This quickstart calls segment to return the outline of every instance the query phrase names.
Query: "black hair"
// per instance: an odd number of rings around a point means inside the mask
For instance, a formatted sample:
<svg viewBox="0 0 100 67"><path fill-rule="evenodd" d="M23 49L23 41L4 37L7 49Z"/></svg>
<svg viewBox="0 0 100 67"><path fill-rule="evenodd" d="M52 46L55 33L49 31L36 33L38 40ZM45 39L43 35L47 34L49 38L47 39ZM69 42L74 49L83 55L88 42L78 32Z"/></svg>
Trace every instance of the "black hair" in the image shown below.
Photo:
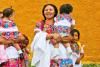
<svg viewBox="0 0 100 67"><path fill-rule="evenodd" d="M63 4L62 6L61 4L60 10L60 14L64 13L67 14L71 13L73 10L73 6L70 4Z"/></svg>
<svg viewBox="0 0 100 67"><path fill-rule="evenodd" d="M3 17L9 17L13 14L14 10L11 8L7 8L3 10Z"/></svg>
<svg viewBox="0 0 100 67"><path fill-rule="evenodd" d="M45 21L46 19L46 18L44 14L44 12L45 8L49 5L53 7L55 12L54 17L56 17L58 13L58 10L56 6L52 4L48 4L44 5L44 6L42 10L42 14L44 18Z"/></svg>
<svg viewBox="0 0 100 67"><path fill-rule="evenodd" d="M80 38L80 34L79 30L75 29L73 29L73 31L72 29L70 33L72 37L73 35L74 37L74 33L77 33L78 35L78 41Z"/></svg>

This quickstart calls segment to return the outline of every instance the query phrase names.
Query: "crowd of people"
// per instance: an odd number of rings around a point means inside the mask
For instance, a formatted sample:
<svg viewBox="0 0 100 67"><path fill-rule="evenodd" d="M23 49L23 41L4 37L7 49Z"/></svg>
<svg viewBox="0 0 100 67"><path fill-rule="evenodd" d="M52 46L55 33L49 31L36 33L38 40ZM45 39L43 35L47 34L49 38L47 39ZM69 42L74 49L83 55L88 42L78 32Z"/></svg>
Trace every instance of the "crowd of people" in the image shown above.
<svg viewBox="0 0 100 67"><path fill-rule="evenodd" d="M34 35L35 33L33 40L31 44L31 51L33 52L33 56L31 62L31 66L34 67L82 67L81 60L83 59L84 55L84 51L83 49L84 45L79 41L80 39L80 34L79 30L75 28L75 20L73 19L71 14L73 10L73 6L70 4L65 4L61 5L60 10L59 8L59 13L58 15L58 10L56 6L52 4L45 4L42 10L42 14L44 18L43 20L37 22L35 27L34 30ZM0 12L0 67L28 67L29 63L28 54L30 53L27 47L29 43L29 40L27 36L18 30L18 29L13 19L14 13L15 11L11 8L7 8Z"/></svg>

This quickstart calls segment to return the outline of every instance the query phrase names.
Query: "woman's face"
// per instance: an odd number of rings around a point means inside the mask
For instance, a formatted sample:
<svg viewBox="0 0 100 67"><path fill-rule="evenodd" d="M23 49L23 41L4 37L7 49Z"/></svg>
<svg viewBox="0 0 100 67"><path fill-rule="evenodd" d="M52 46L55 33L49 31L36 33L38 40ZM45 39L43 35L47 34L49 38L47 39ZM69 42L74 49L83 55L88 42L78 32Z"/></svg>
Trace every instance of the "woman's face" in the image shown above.
<svg viewBox="0 0 100 67"><path fill-rule="evenodd" d="M46 18L46 19L50 19L54 18L54 14L55 14L54 8L50 5L46 6L46 8L44 10L44 14Z"/></svg>
<svg viewBox="0 0 100 67"><path fill-rule="evenodd" d="M73 38L75 41L78 41L78 34L79 33L75 32Z"/></svg>

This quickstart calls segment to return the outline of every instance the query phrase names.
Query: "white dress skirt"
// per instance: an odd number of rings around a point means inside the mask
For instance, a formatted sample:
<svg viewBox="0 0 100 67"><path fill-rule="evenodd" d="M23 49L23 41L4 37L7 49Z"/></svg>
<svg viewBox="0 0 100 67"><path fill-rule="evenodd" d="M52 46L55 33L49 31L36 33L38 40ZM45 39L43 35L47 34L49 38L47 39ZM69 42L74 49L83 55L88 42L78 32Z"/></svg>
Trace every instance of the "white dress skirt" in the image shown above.
<svg viewBox="0 0 100 67"><path fill-rule="evenodd" d="M0 64L7 61L7 55L5 50L4 45L0 45Z"/></svg>

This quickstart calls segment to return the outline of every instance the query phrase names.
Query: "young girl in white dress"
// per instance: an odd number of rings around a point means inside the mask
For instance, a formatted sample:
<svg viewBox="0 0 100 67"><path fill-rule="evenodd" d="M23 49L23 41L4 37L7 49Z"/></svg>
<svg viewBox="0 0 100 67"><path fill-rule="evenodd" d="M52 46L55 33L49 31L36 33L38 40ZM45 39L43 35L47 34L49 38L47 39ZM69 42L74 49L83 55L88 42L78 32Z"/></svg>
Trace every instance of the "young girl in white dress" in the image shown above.
<svg viewBox="0 0 100 67"><path fill-rule="evenodd" d="M77 29L73 29L71 32L71 36L73 37L72 41L70 42L72 50L72 58L74 67L82 67L81 60L83 59L84 55L84 50L83 49L84 45L82 45L79 41L80 37L80 33Z"/></svg>

